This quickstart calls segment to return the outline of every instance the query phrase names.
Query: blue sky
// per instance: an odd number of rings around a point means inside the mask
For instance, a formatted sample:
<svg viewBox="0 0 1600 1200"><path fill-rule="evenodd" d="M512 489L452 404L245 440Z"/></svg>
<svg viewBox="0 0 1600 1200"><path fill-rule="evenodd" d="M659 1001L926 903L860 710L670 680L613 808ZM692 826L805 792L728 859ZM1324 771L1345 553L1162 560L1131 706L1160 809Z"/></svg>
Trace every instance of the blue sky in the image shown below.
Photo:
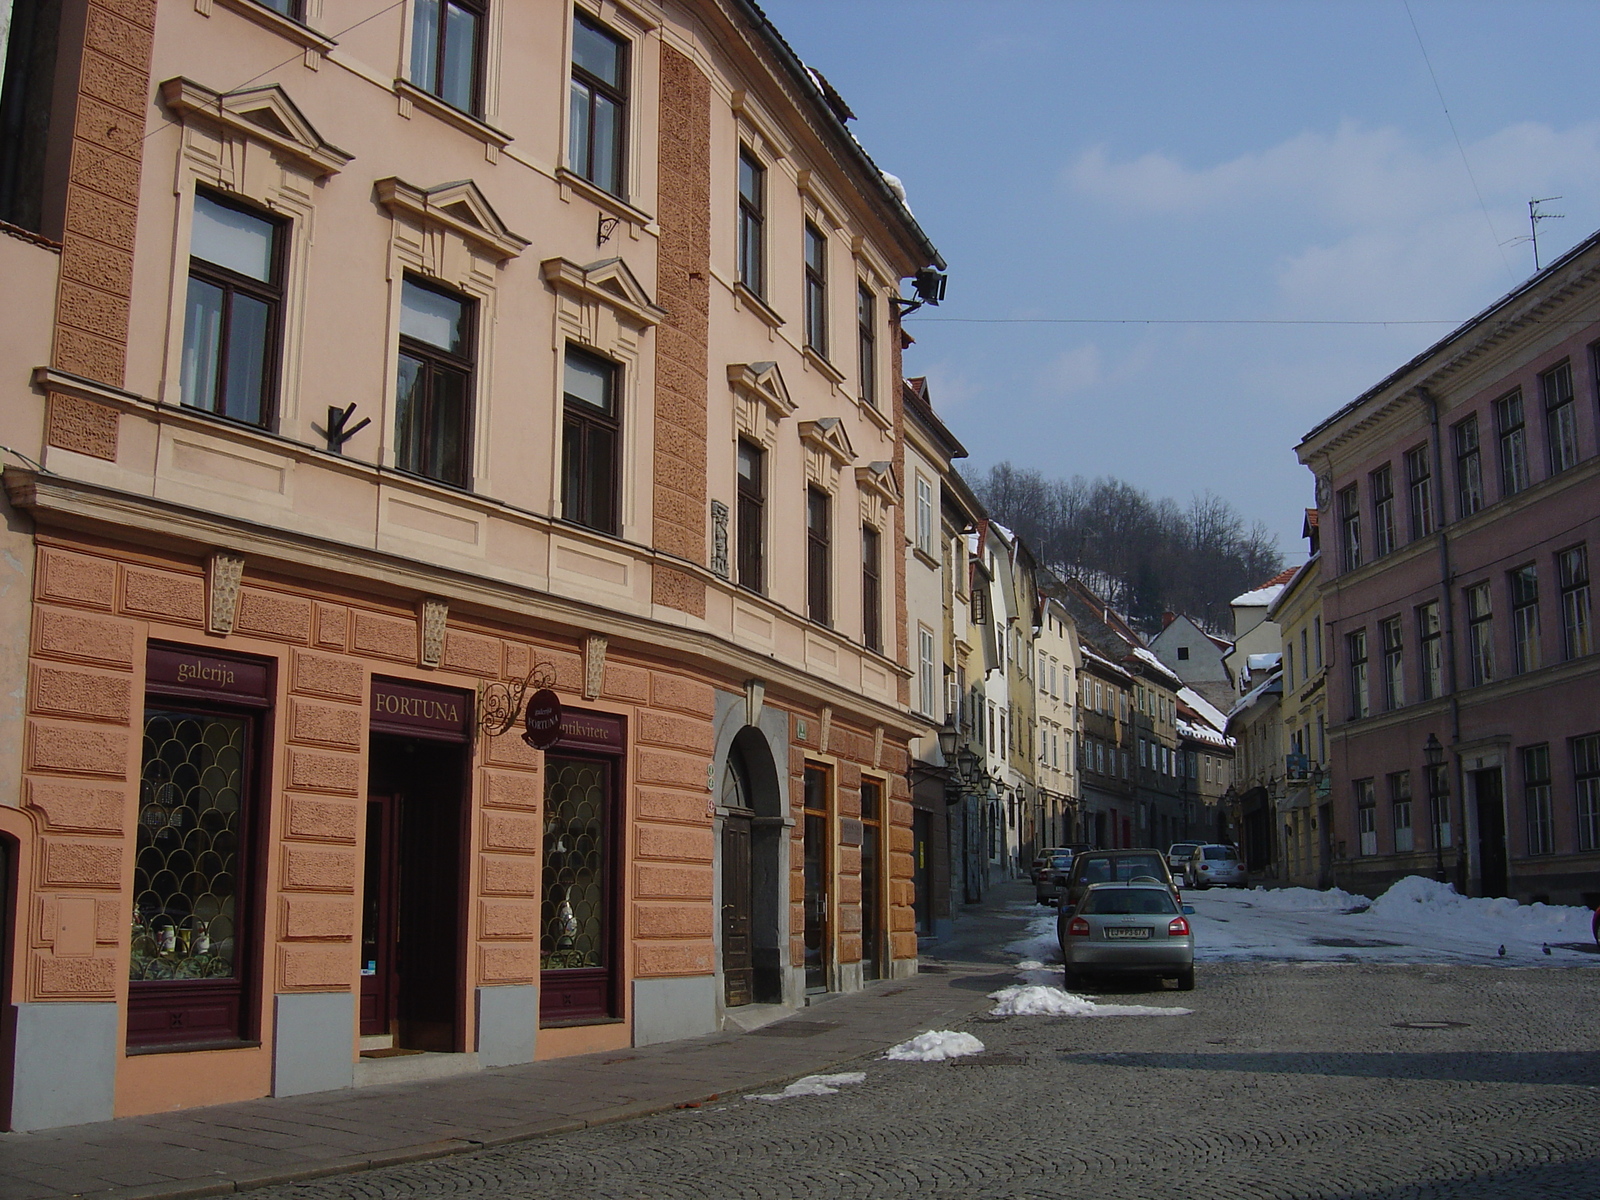
<svg viewBox="0 0 1600 1200"><path fill-rule="evenodd" d="M1018 318L1394 321L1463 321L1533 272L1526 236L1528 199L1560 195L1539 232L1544 263L1600 228L1600 89L1595 82L1600 3L1458 3L1346 0L1243 3L1214 0L763 0L763 6L802 58L824 73L859 115L852 128L882 167L903 179L911 207L950 264L948 302L911 318L907 373L928 375L934 401L981 469L1004 458L1060 476L1110 474L1180 501L1209 488L1274 530L1290 563L1303 559L1299 514L1311 498L1311 478L1291 449L1314 424L1449 330L1450 325L1127 325L1026 323ZM1459 150L1428 67L1430 61L1462 146Z"/></svg>

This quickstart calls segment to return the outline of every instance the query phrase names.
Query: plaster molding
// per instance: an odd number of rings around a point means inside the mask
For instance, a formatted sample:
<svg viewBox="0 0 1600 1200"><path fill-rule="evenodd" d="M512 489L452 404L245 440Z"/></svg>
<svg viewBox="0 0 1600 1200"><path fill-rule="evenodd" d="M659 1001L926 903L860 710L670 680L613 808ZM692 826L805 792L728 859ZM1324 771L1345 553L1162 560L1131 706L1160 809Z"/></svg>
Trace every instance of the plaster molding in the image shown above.
<svg viewBox="0 0 1600 1200"><path fill-rule="evenodd" d="M436 597L427 597L420 602L420 665L427 667L438 667L442 660L448 617L449 601Z"/></svg>
<svg viewBox="0 0 1600 1200"><path fill-rule="evenodd" d="M584 639L583 652L584 686L583 697L586 701L594 701L600 698L603 688L608 640L606 636L601 634L590 634Z"/></svg>
<svg viewBox="0 0 1600 1200"><path fill-rule="evenodd" d="M393 214L408 216L424 225L440 227L487 251L500 262L519 256L530 241L508 229L475 183L470 180L451 182L424 189L392 176L377 181L374 186L378 202Z"/></svg>
<svg viewBox="0 0 1600 1200"><path fill-rule="evenodd" d="M162 103L185 123L209 124L228 133L262 143L283 158L292 161L319 179L338 173L354 156L326 141L278 84L220 93L181 76L163 82L159 89Z"/></svg>
<svg viewBox="0 0 1600 1200"><path fill-rule="evenodd" d="M212 553L207 561L206 579L207 585L207 632L226 636L231 633L235 622L245 562L243 556L223 551Z"/></svg>
<svg viewBox="0 0 1600 1200"><path fill-rule="evenodd" d="M586 302L604 305L640 329L654 327L667 316L666 311L656 305L632 271L619 256L580 266L566 258L551 258L541 262L541 273L546 282L556 291Z"/></svg>

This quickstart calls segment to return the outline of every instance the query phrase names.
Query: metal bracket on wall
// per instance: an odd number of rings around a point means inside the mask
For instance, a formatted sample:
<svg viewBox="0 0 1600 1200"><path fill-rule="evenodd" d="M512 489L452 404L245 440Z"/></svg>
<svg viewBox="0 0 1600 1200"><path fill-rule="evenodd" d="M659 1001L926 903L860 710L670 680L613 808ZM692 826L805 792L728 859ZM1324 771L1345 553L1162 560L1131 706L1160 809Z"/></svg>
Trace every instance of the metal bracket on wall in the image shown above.
<svg viewBox="0 0 1600 1200"><path fill-rule="evenodd" d="M530 693L553 687L556 681L555 669L552 663L541 661L535 663L523 679L507 682L497 681L479 683L479 728L485 736L498 737L508 732L517 721L525 699Z"/></svg>

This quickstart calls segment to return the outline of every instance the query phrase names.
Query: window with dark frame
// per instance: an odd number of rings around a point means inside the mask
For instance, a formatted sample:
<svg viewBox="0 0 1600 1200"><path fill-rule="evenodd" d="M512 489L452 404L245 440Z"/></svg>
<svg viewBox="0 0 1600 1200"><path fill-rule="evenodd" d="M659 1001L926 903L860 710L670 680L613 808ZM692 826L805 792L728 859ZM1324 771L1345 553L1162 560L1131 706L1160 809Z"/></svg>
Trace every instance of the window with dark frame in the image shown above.
<svg viewBox="0 0 1600 1200"><path fill-rule="evenodd" d="M1570 660L1585 656L1592 652L1591 609L1586 546L1580 545L1560 552L1556 555L1561 594L1564 660Z"/></svg>
<svg viewBox="0 0 1600 1200"><path fill-rule="evenodd" d="M926 625L918 625L919 684L919 698L918 711L935 719L941 715L935 711L938 700L935 681L936 670L934 634Z"/></svg>
<svg viewBox="0 0 1600 1200"><path fill-rule="evenodd" d="M1600 849L1600 734L1592 734L1572 739L1571 746L1575 787L1578 851L1585 852Z"/></svg>
<svg viewBox="0 0 1600 1200"><path fill-rule="evenodd" d="M860 380L860 394L862 401L875 408L878 404L877 387L876 338L876 299L870 288L863 282L858 287L858 369Z"/></svg>
<svg viewBox="0 0 1600 1200"><path fill-rule="evenodd" d="M1530 482L1522 393L1518 389L1495 401L1493 405L1499 450L1501 497L1511 496L1527 488Z"/></svg>
<svg viewBox="0 0 1600 1200"><path fill-rule="evenodd" d="M274 420L283 289L285 222L197 189L194 201L180 384L183 405L257 427L269 427Z"/></svg>
<svg viewBox="0 0 1600 1200"><path fill-rule="evenodd" d="M825 627L831 625L831 497L815 486L807 488L806 522L807 526L807 615L810 620Z"/></svg>
<svg viewBox="0 0 1600 1200"><path fill-rule="evenodd" d="M1527 854L1531 856L1546 855L1554 852L1554 838L1549 751L1548 743L1521 748L1519 755L1522 769L1527 840Z"/></svg>
<svg viewBox="0 0 1600 1200"><path fill-rule="evenodd" d="M1355 570L1362 565L1362 552L1359 505L1357 487L1353 484L1338 492L1338 502L1343 558L1343 570L1347 572Z"/></svg>
<svg viewBox="0 0 1600 1200"><path fill-rule="evenodd" d="M1373 779L1354 780L1358 821L1359 853L1364 856L1376 855L1378 851L1375 790Z"/></svg>
<svg viewBox="0 0 1600 1200"><path fill-rule="evenodd" d="M881 566L879 530L865 524L862 528L862 612L863 644L866 649L876 652L882 651L882 606L880 576Z"/></svg>
<svg viewBox="0 0 1600 1200"><path fill-rule="evenodd" d="M620 454L619 367L614 363L570 344L565 352L564 385L562 516L567 520L607 534L619 534Z"/></svg>
<svg viewBox="0 0 1600 1200"><path fill-rule="evenodd" d="M1489 584L1485 582L1465 588L1466 605L1469 625L1469 676L1471 684L1475 686L1490 682L1495 678L1492 619L1492 603Z"/></svg>
<svg viewBox="0 0 1600 1200"><path fill-rule="evenodd" d="M475 116L481 113L481 77L486 5L482 0L413 0L413 16L410 82L418 88L436 96L452 107Z"/></svg>
<svg viewBox="0 0 1600 1200"><path fill-rule="evenodd" d="M70 131L76 117L75 104L56 105L59 50L68 44L62 35L63 9L75 10L58 0L15 3L5 0L3 11L8 15L7 35L0 43L0 220L30 232L42 234L61 217L61 205L54 199L47 159Z"/></svg>
<svg viewBox="0 0 1600 1200"><path fill-rule="evenodd" d="M1408 487L1411 533L1411 539L1416 540L1432 534L1436 529L1433 498L1433 482L1431 473L1430 446L1426 443L1406 452L1404 457Z"/></svg>
<svg viewBox="0 0 1600 1200"><path fill-rule="evenodd" d="M256 0L265 7L298 22L304 22L304 0Z"/></svg>
<svg viewBox="0 0 1600 1200"><path fill-rule="evenodd" d="M1409 770L1389 774L1388 780L1391 802L1393 842L1393 848L1395 853L1407 853L1413 851L1415 846L1412 812L1412 796Z"/></svg>
<svg viewBox="0 0 1600 1200"><path fill-rule="evenodd" d="M765 296L764 245L765 196L765 169L748 148L740 148L738 186L739 194L737 232L738 278L741 284L758 297Z"/></svg>
<svg viewBox="0 0 1600 1200"><path fill-rule="evenodd" d="M1431 601L1417 607L1416 620L1418 633L1420 699L1424 701L1438 698L1443 695L1442 626L1438 601Z"/></svg>
<svg viewBox="0 0 1600 1200"><path fill-rule="evenodd" d="M1527 564L1509 572L1513 642L1513 664L1515 673L1522 673L1538 669L1542 664L1537 574L1535 565Z"/></svg>
<svg viewBox="0 0 1600 1200"><path fill-rule="evenodd" d="M1540 375L1541 391L1545 409L1548 457L1550 474L1557 474L1576 465L1579 459L1575 407L1570 362L1563 362Z"/></svg>
<svg viewBox="0 0 1600 1200"><path fill-rule="evenodd" d="M1429 801L1430 826L1433 832L1434 849L1448 848L1453 844L1450 820L1448 780L1448 765L1426 765L1425 770Z"/></svg>
<svg viewBox="0 0 1600 1200"><path fill-rule="evenodd" d="M1373 513L1373 534L1374 558L1390 554L1396 547L1397 540L1392 469L1388 463L1384 465L1369 475L1370 494Z"/></svg>
<svg viewBox="0 0 1600 1200"><path fill-rule="evenodd" d="M619 198L625 194L628 66L628 43L579 11L574 14L570 93L569 158L572 171Z"/></svg>
<svg viewBox="0 0 1600 1200"><path fill-rule="evenodd" d="M766 460L765 450L742 438L738 442L738 468L736 534L736 565L738 585L758 593L765 591L764 556Z"/></svg>
<svg viewBox="0 0 1600 1200"><path fill-rule="evenodd" d="M826 360L828 353L827 252L828 245L826 237L814 223L808 220L804 225L803 239L804 279L804 318L806 346Z"/></svg>
<svg viewBox="0 0 1600 1200"><path fill-rule="evenodd" d="M469 299L406 276L402 284L396 411L396 466L403 471L459 487L468 486L475 337L475 303Z"/></svg>
<svg viewBox="0 0 1600 1200"><path fill-rule="evenodd" d="M1480 511L1483 505L1482 464L1478 420L1474 413L1452 427L1452 439L1455 450L1457 494L1457 517L1463 519Z"/></svg>
<svg viewBox="0 0 1600 1200"><path fill-rule="evenodd" d="M1380 631L1384 658L1383 667L1385 709L1391 711L1405 705L1405 695L1403 657L1403 635L1401 618L1397 616L1380 622Z"/></svg>
<svg viewBox="0 0 1600 1200"><path fill-rule="evenodd" d="M145 702L133 877L133 903L126 1038L130 1052L152 1052L237 1043L255 1036L258 1014L252 1000L252 978L259 967L258 842L266 729L272 691L270 666L262 661L230 660L247 686L234 685L236 694L199 696L200 689L183 681L196 652L189 648L151 645Z"/></svg>
<svg viewBox="0 0 1600 1200"><path fill-rule="evenodd" d="M1371 712L1368 670L1367 645L1367 631L1357 630L1347 635L1346 640L1349 665L1350 693L1350 712L1352 720L1366 718Z"/></svg>

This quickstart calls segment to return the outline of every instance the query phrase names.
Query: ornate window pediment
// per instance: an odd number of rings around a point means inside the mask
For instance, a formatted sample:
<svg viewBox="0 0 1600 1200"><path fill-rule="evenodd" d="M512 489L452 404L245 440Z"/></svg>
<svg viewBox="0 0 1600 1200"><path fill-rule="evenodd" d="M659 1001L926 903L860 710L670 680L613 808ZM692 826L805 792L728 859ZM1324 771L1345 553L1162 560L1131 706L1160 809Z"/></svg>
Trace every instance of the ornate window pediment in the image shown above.
<svg viewBox="0 0 1600 1200"><path fill-rule="evenodd" d="M657 306L622 258L612 258L581 266L563 258L551 258L540 264L543 277L556 290L583 303L597 303L607 306L639 328L654 327L667 313Z"/></svg>
<svg viewBox="0 0 1600 1200"><path fill-rule="evenodd" d="M325 141L278 84L219 93L188 79L179 77L165 81L160 88L162 102L186 123L201 122L220 128L225 133L261 142L317 179L339 172L353 156Z"/></svg>
<svg viewBox="0 0 1600 1200"><path fill-rule="evenodd" d="M774 444L779 423L792 414L796 408L780 370L775 362L728 364L727 377L735 395L735 418L739 431L768 449Z"/></svg>
<svg viewBox="0 0 1600 1200"><path fill-rule="evenodd" d="M431 226L442 227L501 261L518 256L530 242L506 227L475 183L469 180L451 182L423 189L394 177L378 180L375 187L379 202L392 213L411 217L427 228Z"/></svg>
<svg viewBox="0 0 1600 1200"><path fill-rule="evenodd" d="M854 469L862 507L862 518L865 523L880 527L884 524L888 509L897 506L903 497L890 461L878 461Z"/></svg>
<svg viewBox="0 0 1600 1200"><path fill-rule="evenodd" d="M805 452L807 480L831 493L836 491L842 469L853 462L856 456L841 419L836 417L827 417L800 423L799 432Z"/></svg>

